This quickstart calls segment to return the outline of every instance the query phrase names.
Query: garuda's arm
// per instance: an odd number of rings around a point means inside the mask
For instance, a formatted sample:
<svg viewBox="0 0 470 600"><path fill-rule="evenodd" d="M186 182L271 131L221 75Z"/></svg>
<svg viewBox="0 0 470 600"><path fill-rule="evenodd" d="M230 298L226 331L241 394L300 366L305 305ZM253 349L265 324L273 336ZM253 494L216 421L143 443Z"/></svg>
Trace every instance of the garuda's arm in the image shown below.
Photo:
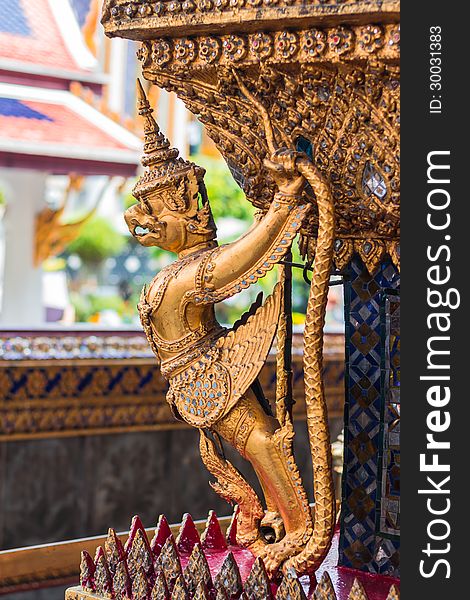
<svg viewBox="0 0 470 600"><path fill-rule="evenodd" d="M200 264L196 277L196 294L194 299L196 303L213 303L221 301L248 287L266 274L277 263L281 260L289 249L295 237L310 206L306 204L296 204L296 198L277 194L268 211L248 232L235 242L219 247L210 252Z"/></svg>

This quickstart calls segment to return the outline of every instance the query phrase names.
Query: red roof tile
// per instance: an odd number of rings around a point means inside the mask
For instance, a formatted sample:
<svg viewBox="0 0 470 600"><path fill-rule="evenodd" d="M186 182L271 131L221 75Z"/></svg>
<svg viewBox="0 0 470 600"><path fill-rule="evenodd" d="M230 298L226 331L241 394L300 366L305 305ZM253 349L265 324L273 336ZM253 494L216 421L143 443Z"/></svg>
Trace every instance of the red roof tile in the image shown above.
<svg viewBox="0 0 470 600"><path fill-rule="evenodd" d="M127 147L67 107L59 105L30 101L21 101L21 104L48 118L42 119L0 115L0 139L10 138L17 141L71 144L75 146L95 148L128 149Z"/></svg>
<svg viewBox="0 0 470 600"><path fill-rule="evenodd" d="M111 165L125 165L127 172L135 173L139 160L141 144L139 139L69 92L49 90L37 91L33 88L0 84L0 166L16 166L14 156L28 157L28 167L43 169L44 157L56 157L64 161L74 160L81 169L89 170L90 164L94 165L93 172L100 173L100 163L104 175L109 173ZM31 157L36 157L35 164Z"/></svg>
<svg viewBox="0 0 470 600"><path fill-rule="evenodd" d="M0 3L0 58L33 66L41 66L56 70L70 71L77 75L90 72L80 66L65 43L59 27L50 7L48 0L7 0Z"/></svg>

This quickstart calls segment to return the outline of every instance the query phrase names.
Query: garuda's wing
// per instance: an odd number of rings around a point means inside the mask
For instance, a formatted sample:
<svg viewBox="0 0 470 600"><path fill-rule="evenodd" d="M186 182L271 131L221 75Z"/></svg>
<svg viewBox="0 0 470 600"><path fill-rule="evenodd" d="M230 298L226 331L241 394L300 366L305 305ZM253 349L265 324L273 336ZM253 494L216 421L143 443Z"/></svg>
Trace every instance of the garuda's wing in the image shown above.
<svg viewBox="0 0 470 600"><path fill-rule="evenodd" d="M246 320L242 319L239 324L218 340L220 351L219 361L224 364L230 375L231 385L231 391L230 406L248 389L258 375L266 360L275 336L280 315L282 298L282 285L278 283L263 305L259 306Z"/></svg>

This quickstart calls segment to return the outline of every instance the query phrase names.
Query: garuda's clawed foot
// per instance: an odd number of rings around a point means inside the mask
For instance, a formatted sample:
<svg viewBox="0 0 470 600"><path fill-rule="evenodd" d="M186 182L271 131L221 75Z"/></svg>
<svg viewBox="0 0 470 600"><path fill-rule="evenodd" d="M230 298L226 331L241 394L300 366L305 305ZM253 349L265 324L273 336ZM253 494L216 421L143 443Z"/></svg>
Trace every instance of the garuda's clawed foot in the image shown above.
<svg viewBox="0 0 470 600"><path fill-rule="evenodd" d="M303 530L301 533L297 532L286 534L282 540L273 544L269 544L264 547L261 557L262 557L267 571L270 576L274 575L285 560L300 553L306 545L305 533Z"/></svg>
<svg viewBox="0 0 470 600"><path fill-rule="evenodd" d="M245 546L254 556L263 558L264 561L265 550L267 546L266 542L259 536L255 541ZM240 543L238 537L237 538L237 543Z"/></svg>

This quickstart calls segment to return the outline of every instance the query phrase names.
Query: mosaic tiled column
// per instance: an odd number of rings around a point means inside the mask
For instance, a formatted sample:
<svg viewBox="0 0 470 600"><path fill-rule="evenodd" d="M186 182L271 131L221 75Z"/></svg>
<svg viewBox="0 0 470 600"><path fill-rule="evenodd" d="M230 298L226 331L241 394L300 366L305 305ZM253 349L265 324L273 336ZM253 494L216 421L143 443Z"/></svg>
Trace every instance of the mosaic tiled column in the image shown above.
<svg viewBox="0 0 470 600"><path fill-rule="evenodd" d="M399 576L400 504L400 445L399 436L400 414L399 383L399 316L400 312L399 293L399 274L395 266L389 261L384 262L371 277L359 258L354 258L350 263L345 280L346 386L343 487L342 492L340 553L340 565L371 572Z"/></svg>

